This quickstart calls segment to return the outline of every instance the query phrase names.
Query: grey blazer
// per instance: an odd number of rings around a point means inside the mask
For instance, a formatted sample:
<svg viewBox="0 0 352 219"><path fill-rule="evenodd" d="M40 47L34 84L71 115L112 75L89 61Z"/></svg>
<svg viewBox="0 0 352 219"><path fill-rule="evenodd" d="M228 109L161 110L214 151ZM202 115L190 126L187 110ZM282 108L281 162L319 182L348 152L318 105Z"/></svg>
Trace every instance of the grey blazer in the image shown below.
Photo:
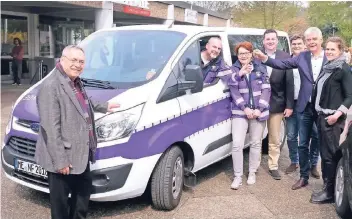
<svg viewBox="0 0 352 219"><path fill-rule="evenodd" d="M84 117L83 111L72 89L59 70L55 69L53 73L45 78L42 84L37 97L37 103L41 126L36 146L35 161L49 172L55 172L71 164L72 168L69 174L80 174L85 171L89 160L89 135L88 126ZM96 104L90 101L90 105L94 111L105 113L107 112L108 103L102 104Z"/></svg>

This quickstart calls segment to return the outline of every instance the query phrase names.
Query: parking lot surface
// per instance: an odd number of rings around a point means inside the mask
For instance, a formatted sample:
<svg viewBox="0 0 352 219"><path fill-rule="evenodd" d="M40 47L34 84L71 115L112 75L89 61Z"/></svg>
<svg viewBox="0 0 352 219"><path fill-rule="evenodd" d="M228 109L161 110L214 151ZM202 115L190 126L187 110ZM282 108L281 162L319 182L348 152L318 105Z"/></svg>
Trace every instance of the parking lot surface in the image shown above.
<svg viewBox="0 0 352 219"><path fill-rule="evenodd" d="M101 203L95 202L90 202L89 218L186 218L271 218L286 219L295 218L318 219L339 218L332 204L316 205L309 203L310 196L313 190L320 189L323 181L311 178L309 187L294 191L290 187L299 177L299 172L288 175L283 174L285 169L289 164L288 149L285 145L280 158L280 169L282 176L282 180L273 180L268 173L267 156L263 155L262 162L257 175L257 184L250 186L246 185L246 176L243 180L244 184L238 191L230 190L233 175L232 170L232 161L230 157L211 166L197 173L197 186L192 189L184 189L180 205L175 210L167 212L154 210L151 205L147 194L141 197L122 201ZM1 219L45 219L50 218L50 210L49 195L25 187L8 180L1 170ZM3 141L4 131L11 111L11 107L18 97L28 86L19 87L8 85L2 85L1 94L1 141ZM245 152L245 174L248 170L248 152Z"/></svg>

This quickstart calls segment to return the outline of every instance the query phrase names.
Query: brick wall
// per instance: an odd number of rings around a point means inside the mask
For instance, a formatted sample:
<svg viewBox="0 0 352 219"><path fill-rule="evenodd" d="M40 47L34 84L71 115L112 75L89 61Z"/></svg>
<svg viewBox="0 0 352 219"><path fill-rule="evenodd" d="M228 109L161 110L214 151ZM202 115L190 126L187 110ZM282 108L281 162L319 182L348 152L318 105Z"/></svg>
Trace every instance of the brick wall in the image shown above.
<svg viewBox="0 0 352 219"><path fill-rule="evenodd" d="M149 4L149 9L151 13L150 16L158 18L165 19L167 18L168 4L165 4L160 2L150 1ZM87 6L97 8L101 8L102 6L102 2L100 1L64 1L67 3L78 5ZM208 15L208 26L219 27L226 26L226 20ZM174 10L175 20L179 21L184 22L185 9L184 8L176 7L175 5ZM197 18L197 22L199 25L203 25L203 22L204 14L198 12ZM122 5L120 4L114 3L113 6L113 10L116 11L122 11Z"/></svg>
<svg viewBox="0 0 352 219"><path fill-rule="evenodd" d="M204 14L200 13L198 13L197 18L198 22L197 23L201 25L203 25Z"/></svg>
<svg viewBox="0 0 352 219"><path fill-rule="evenodd" d="M167 14L168 6L169 5L158 2L154 2L150 1L149 4L149 9L151 12L151 17L155 17L165 19L167 18Z"/></svg>
<svg viewBox="0 0 352 219"><path fill-rule="evenodd" d="M184 22L183 21L185 20L185 15L184 17L185 13L185 10L183 8L175 7L174 6L174 10L175 20L180 21Z"/></svg>
<svg viewBox="0 0 352 219"><path fill-rule="evenodd" d="M222 19L220 18L214 17L210 15L208 17L208 26L211 27L222 27L226 26L227 20Z"/></svg>

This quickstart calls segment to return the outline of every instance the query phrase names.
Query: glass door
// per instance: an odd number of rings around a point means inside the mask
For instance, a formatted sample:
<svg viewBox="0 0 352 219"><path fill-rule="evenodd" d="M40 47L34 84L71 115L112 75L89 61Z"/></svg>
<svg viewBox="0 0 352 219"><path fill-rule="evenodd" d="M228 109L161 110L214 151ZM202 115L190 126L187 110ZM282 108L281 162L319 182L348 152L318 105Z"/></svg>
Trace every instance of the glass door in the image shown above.
<svg viewBox="0 0 352 219"><path fill-rule="evenodd" d="M81 42L84 38L84 23L82 22L68 22L62 23L64 22L59 22L54 25L55 47L55 57L60 57L63 49L68 45L76 45Z"/></svg>

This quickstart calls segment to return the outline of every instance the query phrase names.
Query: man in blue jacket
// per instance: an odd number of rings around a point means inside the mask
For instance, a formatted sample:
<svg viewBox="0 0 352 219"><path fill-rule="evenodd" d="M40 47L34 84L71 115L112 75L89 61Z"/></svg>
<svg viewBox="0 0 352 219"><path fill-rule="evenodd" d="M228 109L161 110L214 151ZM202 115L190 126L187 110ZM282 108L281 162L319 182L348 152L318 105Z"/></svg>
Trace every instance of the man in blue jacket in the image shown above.
<svg viewBox="0 0 352 219"><path fill-rule="evenodd" d="M224 79L229 77L232 73L230 66L227 65L221 55L222 46L222 42L220 38L216 37L211 37L208 41L205 48L201 53L202 67L201 65L204 78L204 84L211 83L218 77Z"/></svg>
<svg viewBox="0 0 352 219"><path fill-rule="evenodd" d="M297 102L296 109L300 116L299 145L300 178L292 187L293 190L299 189L308 185L310 165L309 158L309 145L311 138L312 129L315 122L315 116L313 113L313 106L311 102L311 97L314 85L321 71L322 67L327 60L322 47L323 39L321 30L316 27L310 27L304 32L305 41L308 51L302 52L297 56L282 60L275 60L262 53L260 50L255 50L254 53L255 57L261 60L264 64L277 69L289 69L298 68L301 81L301 87Z"/></svg>

